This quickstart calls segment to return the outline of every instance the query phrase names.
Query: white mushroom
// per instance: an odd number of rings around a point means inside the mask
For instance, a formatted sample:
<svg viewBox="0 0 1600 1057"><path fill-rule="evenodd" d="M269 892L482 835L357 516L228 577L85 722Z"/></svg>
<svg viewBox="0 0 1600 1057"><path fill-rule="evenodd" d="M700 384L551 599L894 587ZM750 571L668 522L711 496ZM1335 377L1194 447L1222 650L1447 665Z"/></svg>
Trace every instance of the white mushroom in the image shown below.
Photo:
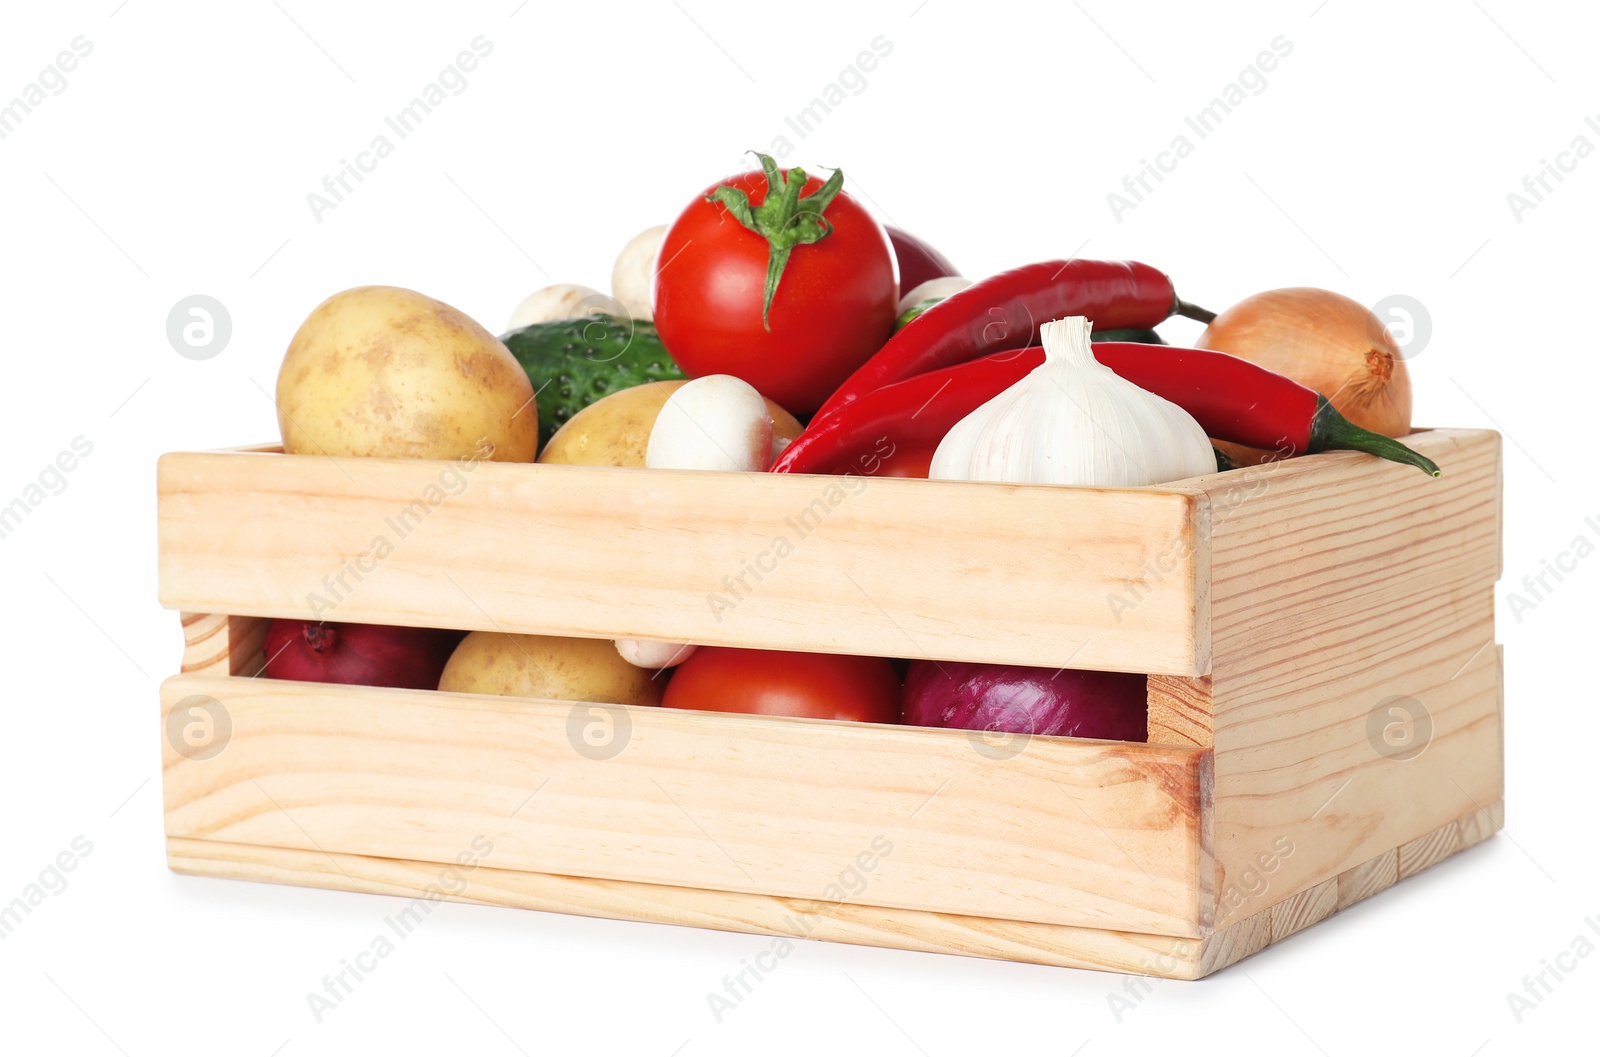
<svg viewBox="0 0 1600 1057"><path fill-rule="evenodd" d="M652 320L651 287L653 268L668 226L660 225L645 230L632 238L623 248L614 265L611 278L612 293L628 315L635 319Z"/></svg>
<svg viewBox="0 0 1600 1057"><path fill-rule="evenodd" d="M645 463L648 468L714 470L756 472L766 470L772 457L772 421L763 396L745 381L730 375L708 375L688 382L672 394L657 417L647 444Z"/></svg>
<svg viewBox="0 0 1600 1057"><path fill-rule="evenodd" d="M618 301L607 295L588 287L566 283L547 286L527 296L514 310L506 330L514 330L537 323L582 319L590 315L603 314L626 318L628 313Z"/></svg>

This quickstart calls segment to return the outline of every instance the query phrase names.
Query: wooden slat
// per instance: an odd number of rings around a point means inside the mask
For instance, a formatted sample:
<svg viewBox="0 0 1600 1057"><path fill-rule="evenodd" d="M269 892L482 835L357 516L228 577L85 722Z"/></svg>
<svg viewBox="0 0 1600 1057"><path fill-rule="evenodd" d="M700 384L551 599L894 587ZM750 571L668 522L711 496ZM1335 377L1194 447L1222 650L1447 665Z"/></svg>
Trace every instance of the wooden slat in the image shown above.
<svg viewBox="0 0 1600 1057"><path fill-rule="evenodd" d="M1077 968L1191 979L1199 977L1201 940L955 915L847 903L841 904L732 892L542 874L483 865L445 875L440 863L244 845L218 841L168 838L169 866L177 872L425 899L427 903L395 912L409 914L405 923L427 916L430 904L441 900L482 903L605 918L636 920L766 935L814 939Z"/></svg>
<svg viewBox="0 0 1600 1057"><path fill-rule="evenodd" d="M215 614L184 613L182 617L185 645L181 671L186 674L227 675L253 676L260 673L265 663L263 648L267 623L266 619Z"/></svg>
<svg viewBox="0 0 1600 1057"><path fill-rule="evenodd" d="M218 700L231 720L231 739L221 753L200 761L164 745L166 824L170 836L446 862L480 833L497 843L497 864L509 869L815 898L879 841L892 842L861 897L877 905L1189 937L1201 934L1200 817L1209 750L1036 737L1015 758L993 760L967 732L633 708L624 751L610 760L586 759L568 738L573 715L590 723L589 706L486 696L179 675L163 684L164 713L195 694Z"/></svg>
<svg viewBox="0 0 1600 1057"><path fill-rule="evenodd" d="M421 460L343 459L250 452L167 455L159 464L160 595L164 606L181 610L601 637L629 636L726 645L996 662L1193 675L1209 669L1205 542L1193 532L1199 498L1181 488L1109 490L765 474L730 474L492 463L462 473L454 464Z"/></svg>
<svg viewBox="0 0 1600 1057"><path fill-rule="evenodd" d="M1262 911L1240 918L1221 930L1210 932L1204 937L1197 968L1200 976L1216 972L1388 888L1409 875L1398 870L1402 849L1393 849L1332 879L1297 893ZM1457 838L1469 832L1479 841L1497 831L1503 818L1503 804L1497 801L1412 842L1440 856L1434 863L1469 846Z"/></svg>
<svg viewBox="0 0 1600 1057"><path fill-rule="evenodd" d="M1195 678L1153 675L1148 679L1148 742L1164 744L1184 744L1209 747L1213 744L1212 685L1210 676Z"/></svg>
<svg viewBox="0 0 1600 1057"><path fill-rule="evenodd" d="M1328 917L1338 909L1338 883L1336 879L1319 884L1273 906L1269 913L1272 942L1276 943Z"/></svg>
<svg viewBox="0 0 1600 1057"><path fill-rule="evenodd" d="M1403 880L1446 859L1461 849L1461 834L1457 824L1453 823L1399 846L1397 850L1397 878Z"/></svg>
<svg viewBox="0 0 1600 1057"><path fill-rule="evenodd" d="M1302 892L1503 796L1500 651L1494 647L1493 587L1499 571L1500 445L1493 432L1437 430L1408 438L1444 468L1440 480L1354 454L1285 462L1244 495L1229 474L1209 479L1214 663L1210 687L1215 749L1217 891L1251 869L1258 856L1285 838L1295 846L1273 878L1273 887ZM1432 739L1415 759L1386 759L1369 739L1369 715L1397 696L1420 702L1431 717ZM1214 924L1225 927L1246 908L1221 907Z"/></svg>
<svg viewBox="0 0 1600 1057"><path fill-rule="evenodd" d="M1496 802L1477 811L1459 821L1460 850L1464 850L1484 841L1504 827L1504 802Z"/></svg>
<svg viewBox="0 0 1600 1057"><path fill-rule="evenodd" d="M1273 942L1270 911L1241 919L1223 929L1210 934L1202 941L1202 951L1199 963L1199 975L1203 977L1232 965L1263 950Z"/></svg>
<svg viewBox="0 0 1600 1057"><path fill-rule="evenodd" d="M450 864L174 837L167 838L169 865L175 872L425 899L391 915L408 921L425 916L436 900L474 902L597 917L647 921L776 936L788 936L1182 979L1199 979L1244 959L1305 926L1330 915L1327 884L1196 939L933 913L869 905L555 875L505 869L492 865L497 849L490 849L471 869L451 868ZM1480 812L1491 826L1501 807L1498 803ZM1372 877L1384 873L1364 866L1359 872ZM1341 884L1337 909L1348 907ZM1368 896L1388 886L1368 886Z"/></svg>
<svg viewBox="0 0 1600 1057"><path fill-rule="evenodd" d="M1343 909L1387 889L1399 880L1397 851L1393 849L1340 874L1338 880L1338 909Z"/></svg>

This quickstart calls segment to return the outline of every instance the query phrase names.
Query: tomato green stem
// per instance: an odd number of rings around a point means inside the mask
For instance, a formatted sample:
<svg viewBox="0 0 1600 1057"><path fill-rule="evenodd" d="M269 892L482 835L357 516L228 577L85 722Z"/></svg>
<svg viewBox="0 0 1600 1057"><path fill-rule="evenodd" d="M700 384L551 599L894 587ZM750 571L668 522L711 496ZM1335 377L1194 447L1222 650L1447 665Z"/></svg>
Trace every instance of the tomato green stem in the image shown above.
<svg viewBox="0 0 1600 1057"><path fill-rule="evenodd" d="M843 180L842 170L835 169L830 178L812 194L801 197L808 178L804 169L797 167L782 172L772 157L752 151L759 160L767 181L767 192L761 204L752 208L744 190L727 185L718 186L707 197L708 201L721 203L744 227L768 240L769 250L762 317L763 327L770 333L770 307L791 253L796 246L815 243L832 232L833 226L823 214L841 189Z"/></svg>

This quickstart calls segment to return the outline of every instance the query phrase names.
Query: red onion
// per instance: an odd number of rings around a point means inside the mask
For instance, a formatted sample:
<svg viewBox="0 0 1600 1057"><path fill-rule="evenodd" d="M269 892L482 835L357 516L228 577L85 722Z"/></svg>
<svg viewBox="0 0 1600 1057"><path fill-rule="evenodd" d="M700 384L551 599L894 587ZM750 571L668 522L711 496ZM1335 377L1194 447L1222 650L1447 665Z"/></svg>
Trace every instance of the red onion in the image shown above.
<svg viewBox="0 0 1600 1057"><path fill-rule="evenodd" d="M920 239L894 227L886 226L899 270L899 288L902 296L928 280L960 274L951 262L938 251Z"/></svg>
<svg viewBox="0 0 1600 1057"><path fill-rule="evenodd" d="M465 633L456 631L364 624L345 624L279 619L270 622L265 641L265 676L276 679L416 689L436 689L446 661Z"/></svg>
<svg viewBox="0 0 1600 1057"><path fill-rule="evenodd" d="M903 690L903 722L909 725L1142 742L1147 738L1146 676L1140 674L1040 668L1012 665L915 660L910 663Z"/></svg>

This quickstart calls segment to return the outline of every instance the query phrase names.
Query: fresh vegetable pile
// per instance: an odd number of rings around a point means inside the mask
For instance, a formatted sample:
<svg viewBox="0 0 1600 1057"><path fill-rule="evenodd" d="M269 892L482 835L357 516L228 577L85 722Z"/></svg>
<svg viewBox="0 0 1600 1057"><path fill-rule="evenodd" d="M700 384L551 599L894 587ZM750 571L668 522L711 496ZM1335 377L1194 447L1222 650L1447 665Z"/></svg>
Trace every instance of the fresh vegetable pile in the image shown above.
<svg viewBox="0 0 1600 1057"><path fill-rule="evenodd" d="M671 223L644 230L622 248L608 294L572 283L543 288L519 303L499 341L460 311L409 290L368 286L339 293L316 308L293 337L278 378L279 419L286 453L473 461L484 459L659 469L890 476L1080 487L1153 486L1250 464L1342 448L1439 473L1439 468L1398 439L1410 431L1411 392L1404 362L1383 325L1357 302L1324 290L1290 289L1255 295L1216 316L1181 299L1165 273L1137 261L1044 260L972 282L928 243L878 223L849 193L841 170L823 179L758 155L762 166L704 189ZM276 620L269 631L266 675L276 678L1129 741L1146 737L1143 675L714 647L629 639L615 641ZM1208 324L1196 348L1170 348L1153 329L1176 314Z"/></svg>

